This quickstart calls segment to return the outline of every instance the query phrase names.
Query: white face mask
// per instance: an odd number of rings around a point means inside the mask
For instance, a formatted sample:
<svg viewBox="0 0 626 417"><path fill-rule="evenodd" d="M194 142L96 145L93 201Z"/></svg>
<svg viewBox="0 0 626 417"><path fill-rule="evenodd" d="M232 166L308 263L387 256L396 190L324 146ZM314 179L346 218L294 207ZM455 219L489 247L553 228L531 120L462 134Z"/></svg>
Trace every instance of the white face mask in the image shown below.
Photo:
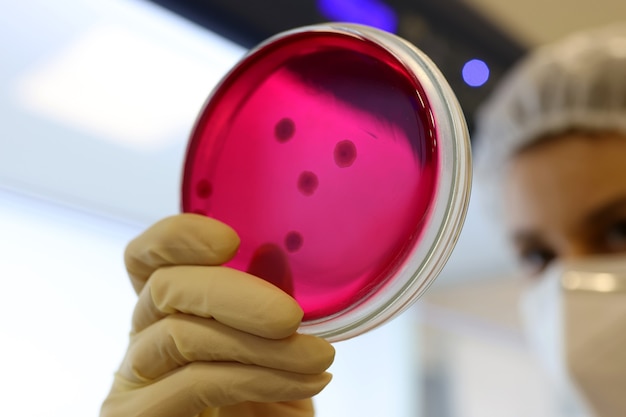
<svg viewBox="0 0 626 417"><path fill-rule="evenodd" d="M558 389L568 402L574 402L578 413L568 410L570 416L626 417L626 256L583 259L553 266L523 294L520 307L528 341L532 350L555 381Z"/></svg>

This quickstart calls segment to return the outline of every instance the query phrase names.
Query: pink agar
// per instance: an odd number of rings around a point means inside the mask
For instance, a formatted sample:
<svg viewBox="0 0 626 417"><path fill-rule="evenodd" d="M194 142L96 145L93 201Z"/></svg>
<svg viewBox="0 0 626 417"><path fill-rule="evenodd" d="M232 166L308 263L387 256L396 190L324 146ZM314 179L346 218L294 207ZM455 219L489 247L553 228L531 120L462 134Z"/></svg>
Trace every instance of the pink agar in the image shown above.
<svg viewBox="0 0 626 417"><path fill-rule="evenodd" d="M369 40L337 33L305 32L286 37L266 45L242 61L216 90L202 112L192 134L185 166L182 203L184 211L204 214L230 224L241 236L241 249L228 266L253 273L273 283L295 297L305 312L305 321L329 317L366 300L393 277L394 271L419 242L420 232L428 219L437 184L438 160L437 135L428 101L418 80L392 54Z"/></svg>

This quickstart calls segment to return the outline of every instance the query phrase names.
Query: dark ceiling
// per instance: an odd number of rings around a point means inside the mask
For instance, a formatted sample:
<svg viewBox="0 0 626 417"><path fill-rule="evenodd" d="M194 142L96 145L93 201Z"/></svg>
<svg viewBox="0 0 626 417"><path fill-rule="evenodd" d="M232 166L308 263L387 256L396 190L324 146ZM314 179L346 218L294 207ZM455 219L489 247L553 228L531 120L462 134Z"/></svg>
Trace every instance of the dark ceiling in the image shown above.
<svg viewBox="0 0 626 417"><path fill-rule="evenodd" d="M471 131L476 108L489 93L505 71L525 53L525 47L492 22L464 3L453 0L388 0L384 2L375 0L334 0L342 5L350 3L376 3L392 9L397 19L396 34L413 43L430 57L442 71L455 92L465 113ZM150 0L194 22L249 48L277 33L300 26L336 20L362 22L348 17L337 19L321 12L319 6L320 1L310 0ZM490 71L489 81L479 87L471 87L464 82L461 72L464 64L472 58L479 58L488 64Z"/></svg>

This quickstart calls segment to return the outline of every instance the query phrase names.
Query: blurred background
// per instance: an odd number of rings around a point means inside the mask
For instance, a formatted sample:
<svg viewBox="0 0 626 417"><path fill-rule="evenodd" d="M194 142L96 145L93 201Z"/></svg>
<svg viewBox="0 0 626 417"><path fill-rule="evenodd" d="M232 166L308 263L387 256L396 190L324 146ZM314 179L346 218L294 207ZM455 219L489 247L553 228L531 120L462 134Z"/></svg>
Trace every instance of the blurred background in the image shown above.
<svg viewBox="0 0 626 417"><path fill-rule="evenodd" d="M626 19L626 4L620 0L467 0L463 1L357 0L177 0L65 0L61 2L28 0L0 3L0 270L4 296L0 308L0 352L6 360L2 371L9 390L0 403L0 415L96 416L124 350L135 297L124 273L121 254L127 242L156 219L179 212L179 186L187 138L198 111L214 85L247 50L273 34L299 26L328 21L348 21L368 24L399 34L426 52L440 68L458 96L472 130L475 111L506 70L530 48L579 29ZM486 214L485 191L476 183L465 228L451 260L429 293L401 318L362 337L338 344L333 383L316 399L320 417L374 415L435 417L558 416L568 414L568 403L555 397L548 382L525 349L517 317L516 302L521 285L497 223Z"/></svg>

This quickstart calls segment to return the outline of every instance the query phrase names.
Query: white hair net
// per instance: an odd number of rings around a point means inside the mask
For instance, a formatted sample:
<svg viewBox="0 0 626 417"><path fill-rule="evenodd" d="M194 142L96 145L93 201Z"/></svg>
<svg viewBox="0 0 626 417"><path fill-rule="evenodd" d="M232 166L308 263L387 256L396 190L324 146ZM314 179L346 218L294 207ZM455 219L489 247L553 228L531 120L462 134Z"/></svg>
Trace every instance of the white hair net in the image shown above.
<svg viewBox="0 0 626 417"><path fill-rule="evenodd" d="M502 81L490 98L480 109L476 120L475 151L475 163L478 179L482 177L498 178L508 159L518 150L549 135L573 129L588 131L617 131L626 132L626 24L615 24L606 27L581 32L554 43L538 48L519 63Z"/></svg>

